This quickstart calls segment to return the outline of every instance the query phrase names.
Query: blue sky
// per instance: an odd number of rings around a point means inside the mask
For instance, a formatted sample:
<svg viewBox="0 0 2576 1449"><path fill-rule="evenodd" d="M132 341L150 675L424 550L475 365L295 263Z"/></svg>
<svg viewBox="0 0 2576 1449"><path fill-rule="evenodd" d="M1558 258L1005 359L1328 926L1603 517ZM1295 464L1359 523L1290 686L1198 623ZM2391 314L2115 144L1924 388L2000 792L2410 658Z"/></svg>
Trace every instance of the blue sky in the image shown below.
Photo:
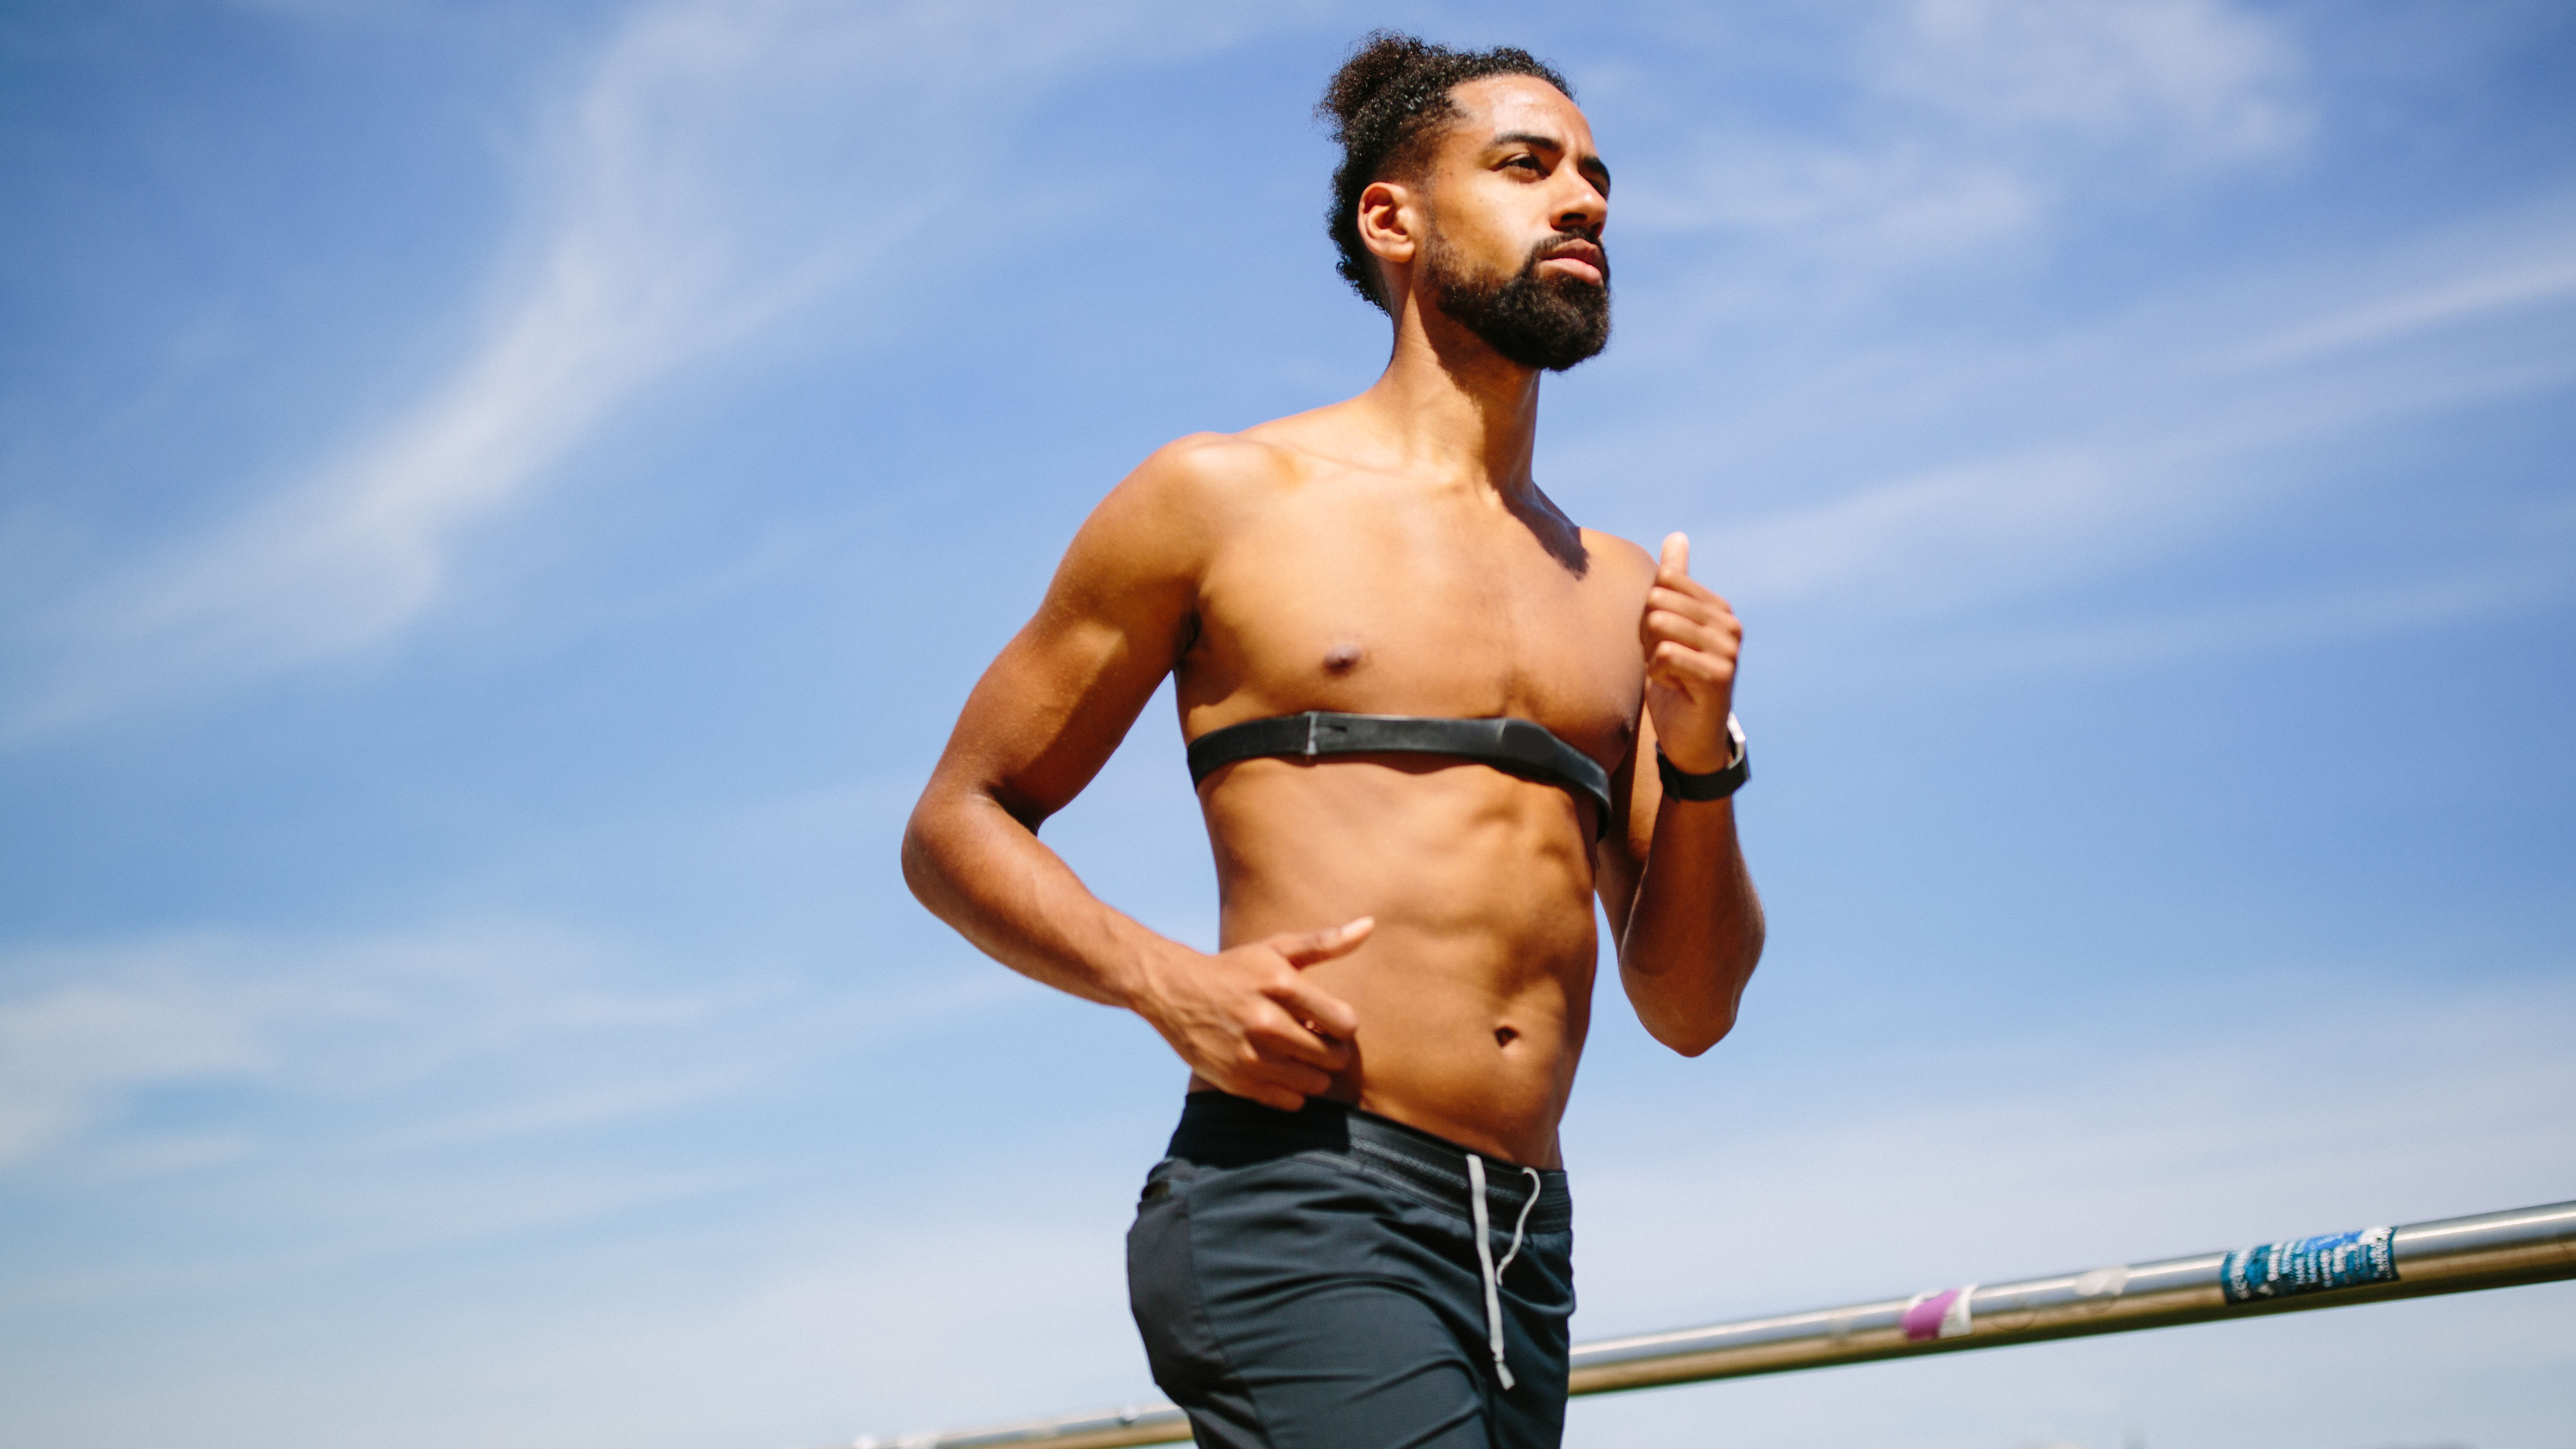
<svg viewBox="0 0 2576 1449"><path fill-rule="evenodd" d="M1183 1077L1145 1028L984 963L908 900L893 864L899 825L973 677L1025 615L1087 506L1160 441L1322 404L1371 380L1384 324L1339 286L1318 219L1331 153L1306 111L1344 46L1374 23L1533 48L1570 72L1617 172L1618 339L1548 390L1539 476L1585 522L1649 541L1680 527L1749 625L1741 706L1762 765L1741 814L1774 937L1737 1036L1696 1063L1661 1054L1608 999L1570 1119L1585 1337L2576 1196L2576 408L2576 22L2552 4L2080 0L1554 7L675 3L546 7L277 0L236 4L15 4L0 26L0 891L0 1429L23 1445L794 1445L1117 1402L1151 1392L1122 1302L1119 1232ZM2557 1286L1579 1402L1571 1445L2537 1447L2576 1417L2576 1288ZM1110 900L1182 939L1212 941L1212 882L1166 698L1049 837Z"/></svg>

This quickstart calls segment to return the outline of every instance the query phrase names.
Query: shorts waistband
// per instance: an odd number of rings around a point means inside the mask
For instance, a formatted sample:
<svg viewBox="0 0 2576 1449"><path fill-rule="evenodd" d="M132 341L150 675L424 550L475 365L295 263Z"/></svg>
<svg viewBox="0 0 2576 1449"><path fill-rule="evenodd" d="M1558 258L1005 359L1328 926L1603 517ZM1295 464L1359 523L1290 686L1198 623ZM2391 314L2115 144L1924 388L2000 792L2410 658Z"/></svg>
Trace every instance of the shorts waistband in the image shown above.
<svg viewBox="0 0 2576 1449"><path fill-rule="evenodd" d="M1529 1169L1398 1122L1336 1102L1312 1099L1298 1112L1285 1112L1217 1091L1190 1092L1166 1153L1202 1167L1235 1168L1303 1152L1322 1151L1348 1156L1356 1167L1398 1182L1429 1203L1464 1217L1473 1216L1468 1157L1482 1157L1487 1203L1508 1222L1528 1207L1527 1230L1544 1234L1571 1228L1571 1199L1562 1169ZM1538 1173L1535 1204L1529 1173Z"/></svg>

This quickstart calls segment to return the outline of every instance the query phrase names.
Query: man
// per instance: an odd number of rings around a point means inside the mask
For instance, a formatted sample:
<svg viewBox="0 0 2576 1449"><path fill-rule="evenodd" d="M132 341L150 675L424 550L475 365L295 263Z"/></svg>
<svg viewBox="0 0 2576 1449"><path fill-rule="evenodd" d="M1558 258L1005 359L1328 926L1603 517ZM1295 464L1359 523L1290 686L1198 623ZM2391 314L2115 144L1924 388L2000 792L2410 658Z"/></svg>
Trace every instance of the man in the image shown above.
<svg viewBox="0 0 2576 1449"><path fill-rule="evenodd" d="M1607 170L1562 77L1517 49L1462 53L1380 32L1352 55L1322 105L1345 151L1331 221L1346 277L1394 322L1393 354L1382 378L1358 398L1226 436L1194 435L1161 449L1109 494L1075 537L1038 612L979 682L908 828L904 869L918 898L987 953L1042 982L1143 1016L1192 1069L1181 1127L1147 1185L1130 1241L1131 1289L1157 1382L1186 1409L1205 1448L1555 1445L1562 1430L1571 1293L1570 1218L1557 1134L1587 1027L1596 956L1594 898L1615 932L1625 993L1656 1039L1694 1056L1727 1034L1764 933L1726 797L1746 774L1730 707L1741 630L1726 603L1687 574L1687 540L1668 537L1661 557L1574 525L1530 475L1540 377L1597 353L1608 337ZM1222 948L1213 956L1157 935L1093 897L1035 832L1092 778L1169 672L1220 876Z"/></svg>

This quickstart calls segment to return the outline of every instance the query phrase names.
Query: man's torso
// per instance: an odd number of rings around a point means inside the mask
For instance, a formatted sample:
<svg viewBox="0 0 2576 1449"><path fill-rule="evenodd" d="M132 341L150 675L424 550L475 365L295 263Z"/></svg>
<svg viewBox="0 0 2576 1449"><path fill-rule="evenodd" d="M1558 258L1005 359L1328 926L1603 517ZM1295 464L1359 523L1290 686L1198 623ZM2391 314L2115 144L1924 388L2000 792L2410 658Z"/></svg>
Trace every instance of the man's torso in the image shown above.
<svg viewBox="0 0 2576 1449"><path fill-rule="evenodd" d="M1636 620L1653 564L1631 544L1577 529L1535 491L1510 501L1485 488L1353 460L1312 414L1208 443L1207 548L1191 636L1176 669L1184 735L1312 708L1368 714L1528 718L1610 769L1629 753L1643 679ZM1597 808L1561 786L1453 759L1385 754L1320 762L1251 759L1210 774L1201 792L1219 875L1225 945L1369 915L1377 929L1357 952L1307 969L1358 1012L1357 1061L1329 1095L1471 1146L1538 1166L1555 1162L1555 1133L1586 1030L1596 948L1593 908Z"/></svg>

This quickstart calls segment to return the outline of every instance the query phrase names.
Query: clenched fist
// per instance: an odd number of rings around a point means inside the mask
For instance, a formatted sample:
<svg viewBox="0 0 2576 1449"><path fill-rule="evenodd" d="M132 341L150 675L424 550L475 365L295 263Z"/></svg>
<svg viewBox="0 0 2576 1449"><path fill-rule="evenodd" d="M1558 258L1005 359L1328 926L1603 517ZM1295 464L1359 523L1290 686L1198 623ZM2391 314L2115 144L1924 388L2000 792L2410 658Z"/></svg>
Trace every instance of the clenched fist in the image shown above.
<svg viewBox="0 0 2576 1449"><path fill-rule="evenodd" d="M1735 750L1727 729L1742 634L1741 625L1728 602L1689 575L1689 540L1676 532L1664 539L1657 574L1643 605L1639 633L1646 668L1645 701L1660 746L1676 768L1688 774L1707 774L1727 767Z"/></svg>

